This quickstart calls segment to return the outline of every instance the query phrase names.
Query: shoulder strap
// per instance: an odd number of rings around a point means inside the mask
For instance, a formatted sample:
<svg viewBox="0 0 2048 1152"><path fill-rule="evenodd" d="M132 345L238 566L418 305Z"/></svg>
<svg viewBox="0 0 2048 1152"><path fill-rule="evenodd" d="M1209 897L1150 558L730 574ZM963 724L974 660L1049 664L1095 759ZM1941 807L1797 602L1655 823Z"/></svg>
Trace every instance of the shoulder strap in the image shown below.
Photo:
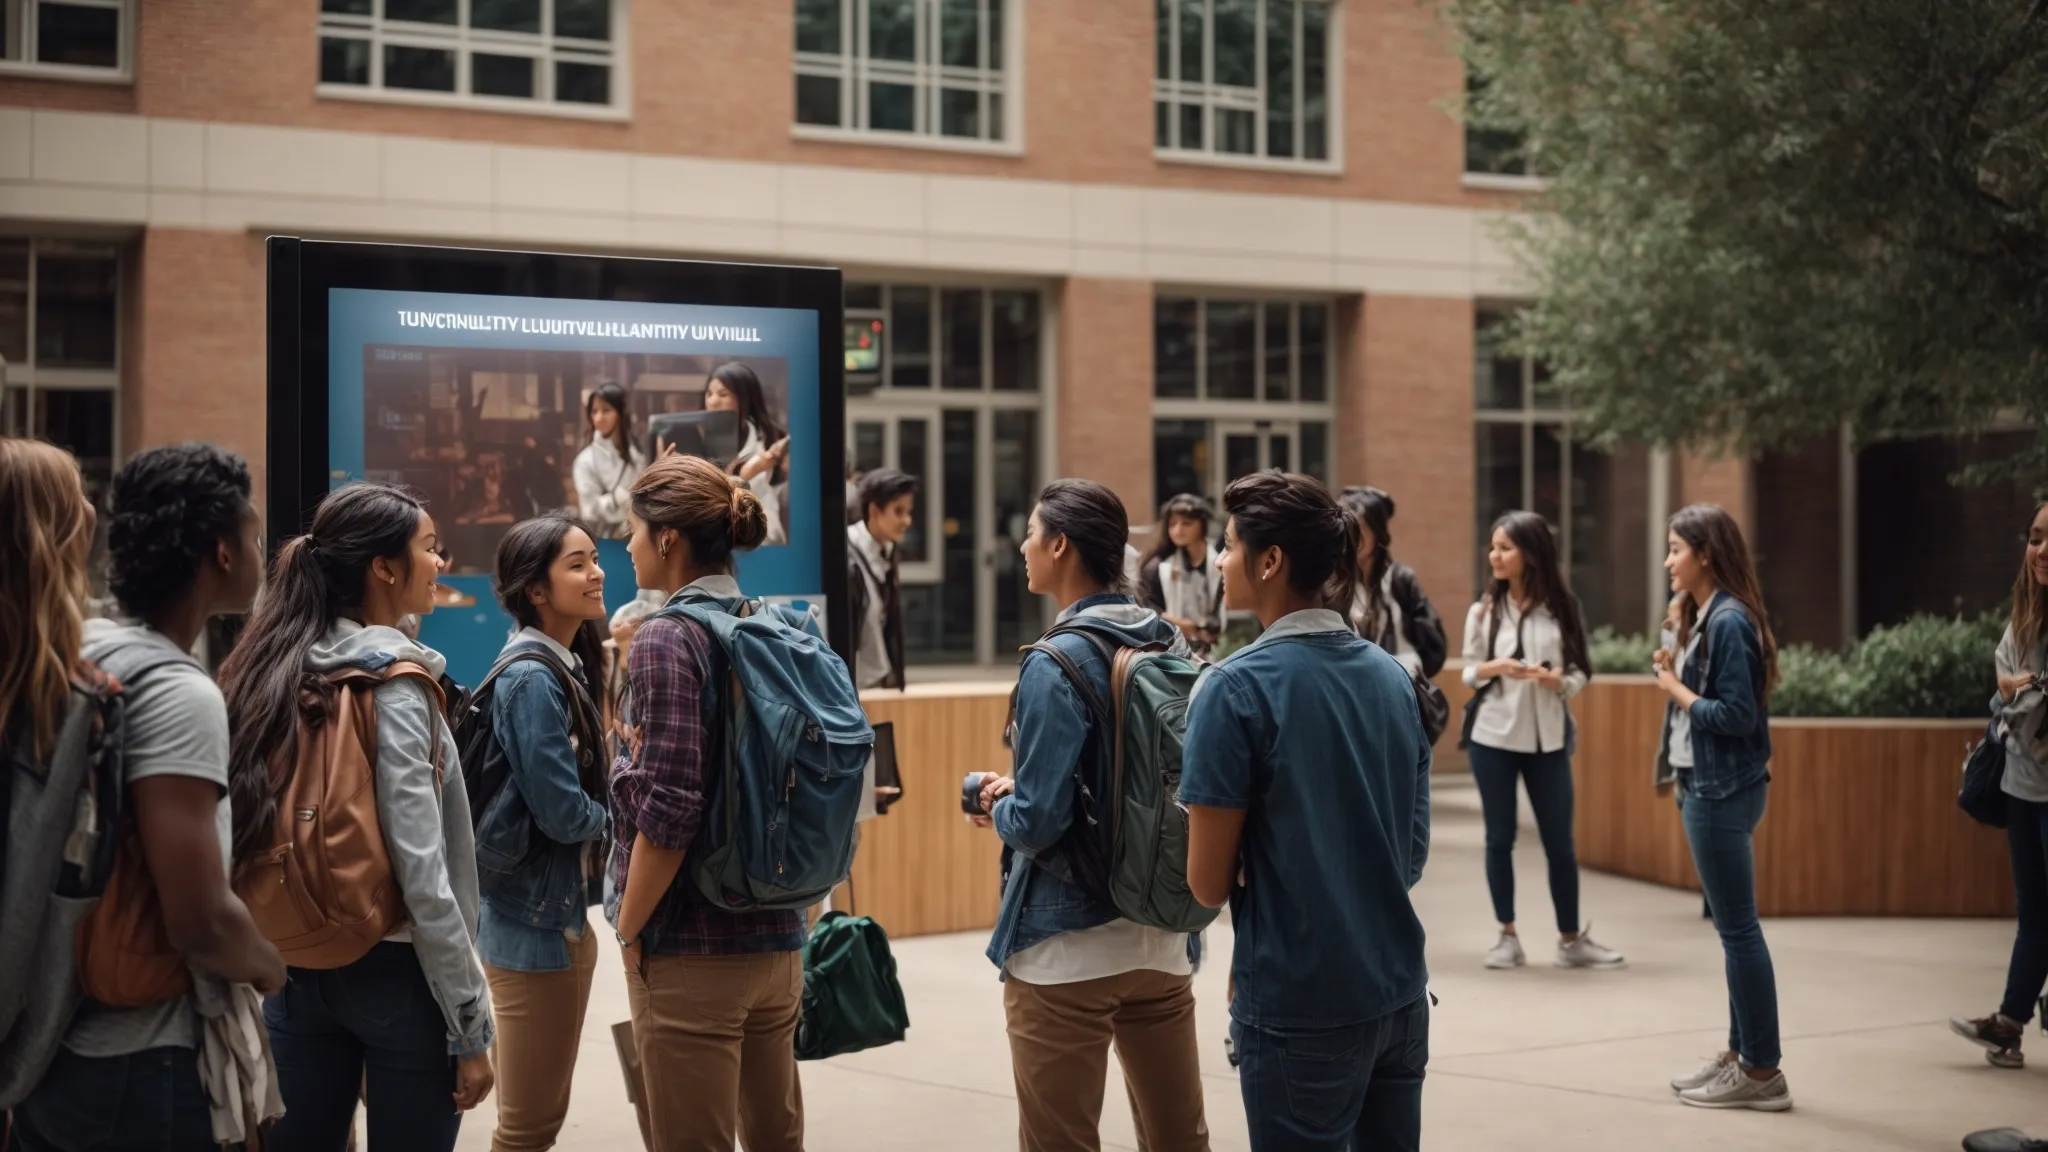
<svg viewBox="0 0 2048 1152"><path fill-rule="evenodd" d="M345 667L323 674L321 678L336 689L346 686L365 690L373 695L376 689L400 679L410 678L419 681L428 695L431 712L437 717L445 717L446 699L437 677L421 664L411 661L397 661L380 669L370 669L358 666ZM376 753L376 718L373 698L372 707L355 717L366 748L373 757ZM438 729L430 724L435 737L431 742L430 758L438 787L445 784L444 752Z"/></svg>
<svg viewBox="0 0 2048 1152"><path fill-rule="evenodd" d="M1029 646L1028 650L1042 652L1049 656L1060 668L1072 687L1081 695L1092 716L1106 726L1114 722L1107 703L1102 699L1100 694L1069 655L1050 642L1050 636L1056 634L1056 630L1045 638ZM1106 659L1113 659L1113 655L1105 655Z"/></svg>

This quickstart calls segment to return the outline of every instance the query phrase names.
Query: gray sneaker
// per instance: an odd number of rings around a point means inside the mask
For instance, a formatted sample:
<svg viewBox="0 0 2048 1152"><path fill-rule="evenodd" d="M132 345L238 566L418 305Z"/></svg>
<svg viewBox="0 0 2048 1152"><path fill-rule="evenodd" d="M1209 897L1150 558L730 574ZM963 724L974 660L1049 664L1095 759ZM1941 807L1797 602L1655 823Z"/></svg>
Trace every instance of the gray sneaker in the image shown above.
<svg viewBox="0 0 2048 1152"><path fill-rule="evenodd" d="M1603 969L1618 969L1626 966L1626 960L1623 954L1599 944L1590 937L1590 924L1579 936L1569 943L1559 943L1555 961L1556 967L1564 969L1580 968Z"/></svg>
<svg viewBox="0 0 2048 1152"><path fill-rule="evenodd" d="M1679 1099L1686 1105L1710 1109L1746 1109L1773 1112L1790 1110L1793 1102L1784 1075L1779 1071L1763 1081L1754 1079L1746 1073L1737 1061L1724 1065L1717 1076L1705 1085L1680 1092Z"/></svg>
<svg viewBox="0 0 2048 1152"><path fill-rule="evenodd" d="M1502 932L1495 946L1484 956L1484 965L1489 969L1510 969L1522 966L1527 960L1517 934Z"/></svg>
<svg viewBox="0 0 2048 1152"><path fill-rule="evenodd" d="M1670 1083L1674 1093L1681 1093L1705 1086L1719 1077L1724 1067L1737 1062L1729 1054L1723 1053L1716 1056L1694 1073L1673 1079Z"/></svg>

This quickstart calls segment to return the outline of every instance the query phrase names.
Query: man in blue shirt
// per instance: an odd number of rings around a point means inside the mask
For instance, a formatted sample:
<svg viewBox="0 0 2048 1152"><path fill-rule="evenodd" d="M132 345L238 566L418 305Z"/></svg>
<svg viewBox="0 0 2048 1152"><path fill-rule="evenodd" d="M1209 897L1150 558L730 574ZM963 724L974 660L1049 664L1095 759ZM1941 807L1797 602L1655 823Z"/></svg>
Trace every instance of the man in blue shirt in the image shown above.
<svg viewBox="0 0 2048 1152"><path fill-rule="evenodd" d="M1429 850L1429 753L1410 675L1387 653L1352 632L1341 615L1324 607L1324 589L1335 581L1348 591L1355 562L1356 525L1313 479L1268 470L1233 483L1224 500L1229 517L1223 566L1227 607L1254 612L1266 629L1258 641L1211 669L1197 686L1190 708L1180 795L1190 814L1188 878L1195 896L1212 907L1231 899L1235 935L1233 1032L1253 1150L1406 1150L1418 1148L1429 1028L1424 933L1409 897Z"/></svg>

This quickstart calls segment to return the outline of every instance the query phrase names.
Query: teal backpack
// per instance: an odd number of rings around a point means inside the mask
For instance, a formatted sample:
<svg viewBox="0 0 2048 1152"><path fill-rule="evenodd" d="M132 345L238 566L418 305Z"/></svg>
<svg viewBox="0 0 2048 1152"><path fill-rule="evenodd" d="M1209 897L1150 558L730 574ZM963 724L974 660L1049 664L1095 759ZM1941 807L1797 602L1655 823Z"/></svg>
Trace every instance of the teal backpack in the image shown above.
<svg viewBox="0 0 2048 1152"><path fill-rule="evenodd" d="M1220 912L1196 901L1187 883L1188 817L1178 798L1189 699L1201 665L1157 647L1133 648L1118 643L1077 621L1055 628L1030 648L1050 655L1088 706L1108 744L1092 782L1084 755L1075 817L1059 854L1077 884L1113 905L1122 916L1139 924L1176 932L1197 932L1214 922ZM1049 640L1061 633L1076 633L1087 639L1110 666L1111 700L1105 701L1072 659Z"/></svg>
<svg viewBox="0 0 2048 1152"><path fill-rule="evenodd" d="M801 1014L795 1041L798 1060L821 1059L903 1041L910 1023L886 934L871 918L835 911L824 914L812 929L802 953L804 970Z"/></svg>
<svg viewBox="0 0 2048 1152"><path fill-rule="evenodd" d="M687 862L694 886L714 906L734 911L806 908L824 899L850 872L865 769L875 739L843 660L819 638L810 615L800 609L686 593L659 614L696 621L712 635L719 656L704 689L704 707L721 715L723 738L707 771L706 815Z"/></svg>

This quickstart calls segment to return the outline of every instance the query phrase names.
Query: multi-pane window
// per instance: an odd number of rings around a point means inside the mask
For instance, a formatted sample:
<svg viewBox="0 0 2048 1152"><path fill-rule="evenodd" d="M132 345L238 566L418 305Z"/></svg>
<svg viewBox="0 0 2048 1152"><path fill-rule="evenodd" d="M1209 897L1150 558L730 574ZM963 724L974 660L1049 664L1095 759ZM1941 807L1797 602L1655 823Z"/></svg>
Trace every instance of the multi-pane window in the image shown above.
<svg viewBox="0 0 2048 1152"><path fill-rule="evenodd" d="M849 395L867 395L880 390L898 392L1037 392L1040 386L1040 296L1036 291L924 285L849 284L846 290L847 324L846 381Z"/></svg>
<svg viewBox="0 0 2048 1152"><path fill-rule="evenodd" d="M53 73L84 77L125 76L129 71L129 56L135 0L0 0L0 66L15 65Z"/></svg>
<svg viewBox="0 0 2048 1152"><path fill-rule="evenodd" d="M1327 163L1331 157L1332 6L1327 0L1156 0L1155 145L1159 150L1261 158L1292 162Z"/></svg>
<svg viewBox="0 0 2048 1152"><path fill-rule="evenodd" d="M1164 296L1155 300L1155 491L1160 502L1185 491L1216 500L1231 481L1263 468L1276 467L1312 475L1327 482L1333 477L1334 361L1331 355L1331 310L1329 302Z"/></svg>
<svg viewBox="0 0 2048 1152"><path fill-rule="evenodd" d="M5 358L5 386L0 398L0 434L44 438L72 452L80 459L89 492L97 498L111 478L115 459L117 396L120 360L120 258L118 248L104 244L54 240L0 239L0 356Z"/></svg>
<svg viewBox="0 0 2048 1152"><path fill-rule="evenodd" d="M1465 128L1465 170L1469 175L1523 177L1530 175L1523 136L1518 132L1475 126L1468 121ZM1468 105L1485 89L1485 79L1468 71L1466 82L1466 97Z"/></svg>
<svg viewBox="0 0 2048 1152"><path fill-rule="evenodd" d="M1543 516L1557 533L1566 574L1583 605L1589 627L1612 625L1626 632L1640 632L1656 607L1648 602L1650 458L1641 446L1602 451L1577 434L1577 416L1551 382L1543 364L1512 355L1504 348L1502 314L1480 312L1475 335L1475 590L1488 580L1485 555L1493 524L1508 511L1529 510Z"/></svg>
<svg viewBox="0 0 2048 1152"><path fill-rule="evenodd" d="M1007 139L1005 41L1011 30L1005 0L795 0L795 120L799 126L997 143Z"/></svg>
<svg viewBox="0 0 2048 1152"><path fill-rule="evenodd" d="M558 109L608 109L622 103L623 0L320 0L319 83L330 94L379 91L427 99L449 99L501 107L552 107Z"/></svg>

